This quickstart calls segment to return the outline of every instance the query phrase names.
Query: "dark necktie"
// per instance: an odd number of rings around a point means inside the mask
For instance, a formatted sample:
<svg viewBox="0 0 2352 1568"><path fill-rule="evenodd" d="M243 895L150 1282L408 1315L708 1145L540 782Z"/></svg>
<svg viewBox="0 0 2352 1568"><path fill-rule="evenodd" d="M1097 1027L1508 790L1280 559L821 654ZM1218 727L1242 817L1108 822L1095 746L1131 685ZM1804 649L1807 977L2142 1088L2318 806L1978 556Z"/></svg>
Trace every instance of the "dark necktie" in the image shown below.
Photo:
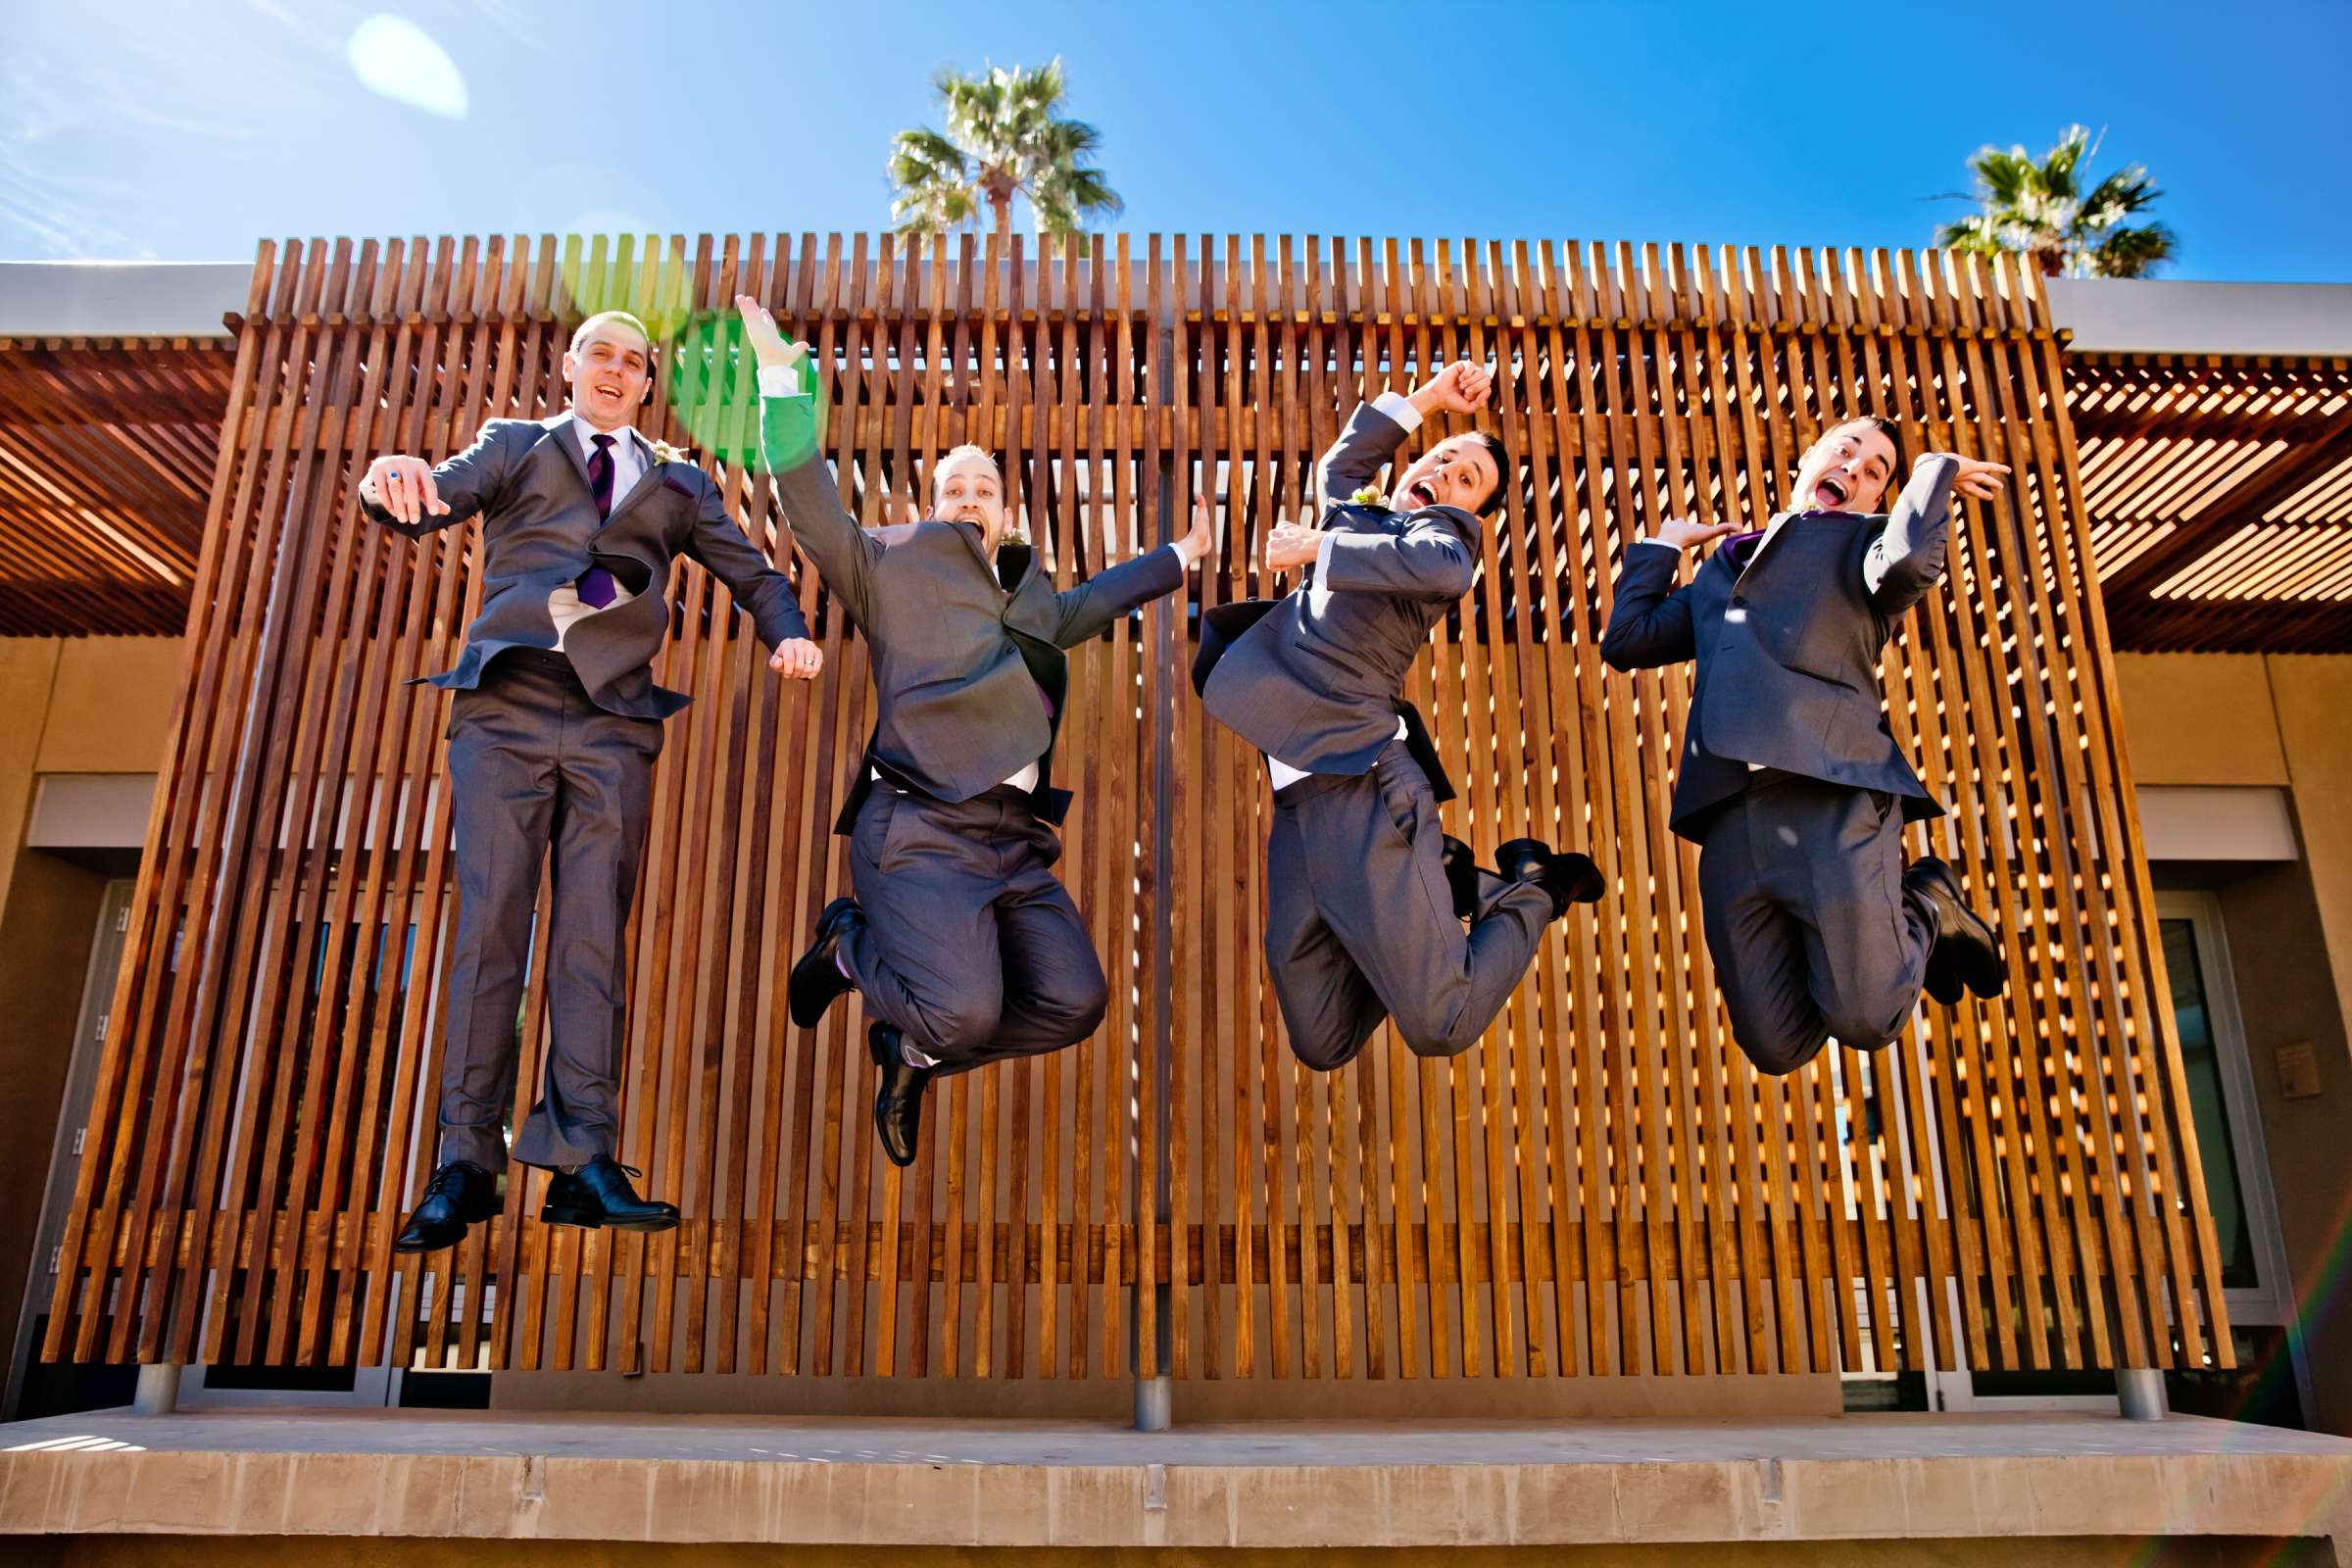
<svg viewBox="0 0 2352 1568"><path fill-rule="evenodd" d="M590 436L594 450L588 462L587 470L592 492L601 520L609 518L612 504L614 468L612 447L614 439L611 434L599 433ZM610 606L616 594L616 584L611 573L601 566L593 566L578 579L575 590L580 601L591 608L600 610Z"/></svg>

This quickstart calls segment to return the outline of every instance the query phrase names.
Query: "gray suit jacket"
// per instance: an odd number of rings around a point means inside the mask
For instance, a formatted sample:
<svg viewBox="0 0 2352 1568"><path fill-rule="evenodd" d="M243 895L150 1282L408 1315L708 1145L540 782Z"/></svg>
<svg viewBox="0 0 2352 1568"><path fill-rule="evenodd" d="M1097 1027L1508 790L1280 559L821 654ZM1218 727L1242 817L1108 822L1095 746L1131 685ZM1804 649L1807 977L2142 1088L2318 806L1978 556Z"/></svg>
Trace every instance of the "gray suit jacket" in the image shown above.
<svg viewBox="0 0 2352 1568"><path fill-rule="evenodd" d="M1201 684L1206 711L1260 751L1303 771L1353 776L1365 773L1397 731L1401 690L1433 628L1471 587L1480 558L1480 520L1468 512L1442 506L1402 513L1342 501L1374 477L1404 436L1403 427L1369 404L1360 404L1318 467L1327 545L1323 569L1309 567L1298 588L1268 609L1221 654Z"/></svg>
<svg viewBox="0 0 2352 1568"><path fill-rule="evenodd" d="M1895 623L1943 574L1954 463L1939 454L1922 461L1887 515L1794 514L1769 537L1740 536L1713 552L1687 586L1675 589L1681 551L1655 542L1631 546L1617 575L1613 610L1599 648L1605 662L1623 671L1696 660L1697 669L1672 808L1673 831L1696 841L1705 812L1748 787L1748 762L1901 798L1907 821L1943 815L1895 744L1881 710L1880 654ZM1875 563L1880 579L1874 593L1866 573Z"/></svg>
<svg viewBox="0 0 2352 1568"><path fill-rule="evenodd" d="M1019 546L1009 590L982 552L978 527L933 519L867 530L844 509L830 466L819 454L776 473L777 493L797 541L868 643L877 699L876 724L836 826L849 833L876 770L898 785L952 804L966 801L1039 762L1034 807L1046 820L1059 822L1070 796L1051 785L1052 757L1066 697L1067 662L1062 651L1100 635L1141 604L1182 587L1185 567L1173 547L1161 547L1105 569L1067 591L1055 592L1033 552ZM771 454L783 451L776 420L801 415L772 398L762 424Z"/></svg>
<svg viewBox="0 0 2352 1568"><path fill-rule="evenodd" d="M491 659L508 647L553 649L558 639L547 606L549 592L601 564L638 598L573 623L564 649L585 689L601 709L626 716L661 719L686 706L689 698L655 684L650 666L669 629L670 610L666 591L673 558L690 556L716 576L751 616L766 645L808 635L791 584L747 538L728 514L716 484L694 464L659 461L639 436L643 473L607 520L599 520L583 456L568 413L542 421L496 419L487 422L473 445L433 468L438 493L450 512L405 525L363 496L362 509L371 520L416 539L480 514L483 534L481 606L457 665L428 679L443 690L476 687Z"/></svg>

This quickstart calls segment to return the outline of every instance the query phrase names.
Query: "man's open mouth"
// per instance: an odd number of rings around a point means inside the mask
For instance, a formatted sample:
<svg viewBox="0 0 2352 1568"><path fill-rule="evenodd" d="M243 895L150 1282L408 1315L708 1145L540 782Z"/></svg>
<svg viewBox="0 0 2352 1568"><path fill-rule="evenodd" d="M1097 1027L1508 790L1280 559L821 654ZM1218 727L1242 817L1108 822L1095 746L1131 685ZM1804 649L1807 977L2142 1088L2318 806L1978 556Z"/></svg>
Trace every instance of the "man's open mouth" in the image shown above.
<svg viewBox="0 0 2352 1568"><path fill-rule="evenodd" d="M1815 497L1831 508L1841 507L1850 496L1844 481L1833 475L1823 477L1817 484Z"/></svg>
<svg viewBox="0 0 2352 1568"><path fill-rule="evenodd" d="M597 393L616 400L622 397L622 390L618 385L601 384L593 388Z"/></svg>
<svg viewBox="0 0 2352 1568"><path fill-rule="evenodd" d="M1420 505L1425 507L1439 505L1439 496L1433 485L1427 480L1416 481L1408 487L1407 494Z"/></svg>

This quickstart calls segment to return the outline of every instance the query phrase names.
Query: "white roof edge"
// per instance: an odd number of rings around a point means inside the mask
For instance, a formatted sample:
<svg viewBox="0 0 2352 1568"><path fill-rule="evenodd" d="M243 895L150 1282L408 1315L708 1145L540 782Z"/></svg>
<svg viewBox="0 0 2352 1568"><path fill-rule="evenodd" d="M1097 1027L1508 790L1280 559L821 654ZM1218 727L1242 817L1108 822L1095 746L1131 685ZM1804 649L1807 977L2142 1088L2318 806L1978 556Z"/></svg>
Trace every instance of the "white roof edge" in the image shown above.
<svg viewBox="0 0 2352 1568"><path fill-rule="evenodd" d="M0 338L227 338L223 316L244 311L254 273L251 263L84 262L0 262Z"/></svg>
<svg viewBox="0 0 2352 1568"><path fill-rule="evenodd" d="M2352 357L2352 284L2052 278L2046 284L2054 325L2073 331L2072 350L2162 354L2329 357Z"/></svg>
<svg viewBox="0 0 2352 1568"><path fill-rule="evenodd" d="M2352 284L2052 278L2046 284L2054 324L2070 331L2077 351L2277 356L2352 357ZM253 273L249 263L78 262L0 262L0 338L226 338L223 317L243 310Z"/></svg>

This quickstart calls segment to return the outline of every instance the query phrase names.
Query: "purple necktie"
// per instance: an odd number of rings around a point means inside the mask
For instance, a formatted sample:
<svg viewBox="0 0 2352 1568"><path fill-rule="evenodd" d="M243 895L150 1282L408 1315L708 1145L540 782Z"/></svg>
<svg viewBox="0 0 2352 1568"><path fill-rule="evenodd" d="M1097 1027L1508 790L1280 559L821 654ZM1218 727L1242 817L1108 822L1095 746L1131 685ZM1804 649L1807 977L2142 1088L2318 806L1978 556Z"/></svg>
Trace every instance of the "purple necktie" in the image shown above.
<svg viewBox="0 0 2352 1568"><path fill-rule="evenodd" d="M614 466L611 449L614 438L611 434L597 433L590 438L595 449L588 462L587 470L592 492L601 520L609 518L612 502ZM585 606L600 610L611 605L616 594L616 584L611 573L601 566L593 566L576 581L576 595Z"/></svg>

